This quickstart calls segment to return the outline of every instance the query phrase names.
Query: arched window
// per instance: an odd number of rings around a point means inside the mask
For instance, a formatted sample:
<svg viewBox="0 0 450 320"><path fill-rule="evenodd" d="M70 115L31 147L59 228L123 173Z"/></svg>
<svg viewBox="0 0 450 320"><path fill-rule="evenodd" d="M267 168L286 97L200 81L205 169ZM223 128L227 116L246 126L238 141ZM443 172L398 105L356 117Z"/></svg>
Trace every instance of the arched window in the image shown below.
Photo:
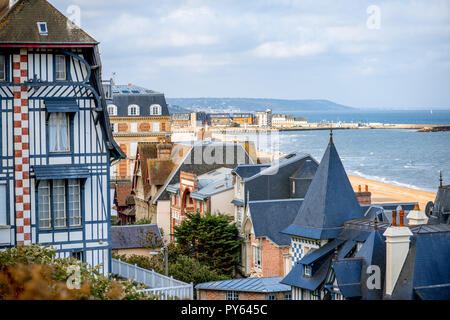
<svg viewBox="0 0 450 320"><path fill-rule="evenodd" d="M111 104L107 106L108 114L111 116L117 116L117 106L113 105L115 104Z"/></svg>
<svg viewBox="0 0 450 320"><path fill-rule="evenodd" d="M135 104L133 104L128 106L128 115L131 116L138 116L140 113L139 106Z"/></svg>
<svg viewBox="0 0 450 320"><path fill-rule="evenodd" d="M160 105L158 104L152 104L150 107L150 115L161 115L162 113L162 109Z"/></svg>

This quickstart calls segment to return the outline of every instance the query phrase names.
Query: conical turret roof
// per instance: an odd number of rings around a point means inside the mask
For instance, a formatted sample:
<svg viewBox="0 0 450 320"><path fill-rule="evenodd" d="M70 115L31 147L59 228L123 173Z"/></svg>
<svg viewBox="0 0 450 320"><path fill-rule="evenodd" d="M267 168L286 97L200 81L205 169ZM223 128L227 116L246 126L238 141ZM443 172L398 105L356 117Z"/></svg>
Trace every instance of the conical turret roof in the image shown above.
<svg viewBox="0 0 450 320"><path fill-rule="evenodd" d="M296 217L291 225L282 232L296 236L314 239L329 239L336 238L344 223L354 218L363 218L363 214L357 199L333 142L332 133L330 136L330 142L306 194L304 201Z"/></svg>

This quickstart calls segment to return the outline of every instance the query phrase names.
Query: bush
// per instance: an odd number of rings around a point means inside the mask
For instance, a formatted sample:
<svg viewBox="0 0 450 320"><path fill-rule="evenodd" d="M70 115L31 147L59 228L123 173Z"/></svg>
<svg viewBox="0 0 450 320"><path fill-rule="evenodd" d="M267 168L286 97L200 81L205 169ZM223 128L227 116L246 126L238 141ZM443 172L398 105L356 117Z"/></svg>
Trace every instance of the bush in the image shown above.
<svg viewBox="0 0 450 320"><path fill-rule="evenodd" d="M0 252L0 299L96 299L107 300L130 299L155 299L155 296L139 293L135 290L142 288L134 286L131 280L122 280L110 279L98 271L99 266L94 268L87 264L74 259L62 258L55 258L56 251L49 246L42 247L37 244L32 245L20 245Z"/></svg>

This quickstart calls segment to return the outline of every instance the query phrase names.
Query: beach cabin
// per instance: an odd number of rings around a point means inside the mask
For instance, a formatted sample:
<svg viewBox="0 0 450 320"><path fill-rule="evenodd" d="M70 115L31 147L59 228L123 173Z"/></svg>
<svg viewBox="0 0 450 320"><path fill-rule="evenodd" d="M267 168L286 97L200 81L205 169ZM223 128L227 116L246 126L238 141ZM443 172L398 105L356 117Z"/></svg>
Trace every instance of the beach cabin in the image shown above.
<svg viewBox="0 0 450 320"><path fill-rule="evenodd" d="M21 0L17 1L0 1L0 249L23 244L50 244L56 248L58 257L72 257L94 265L103 264L101 271L105 273L110 271L110 165L125 156L114 141L111 133L101 81L101 65L97 42L46 1L42 0Z"/></svg>

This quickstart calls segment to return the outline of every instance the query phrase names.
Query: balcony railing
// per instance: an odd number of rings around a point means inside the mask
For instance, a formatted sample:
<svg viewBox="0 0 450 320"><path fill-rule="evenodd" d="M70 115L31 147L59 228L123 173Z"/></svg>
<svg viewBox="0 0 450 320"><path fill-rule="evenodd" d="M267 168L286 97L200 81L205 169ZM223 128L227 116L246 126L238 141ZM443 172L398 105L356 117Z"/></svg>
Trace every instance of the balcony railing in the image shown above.
<svg viewBox="0 0 450 320"><path fill-rule="evenodd" d="M150 293L160 295L159 300L178 299L193 299L193 283L189 284L164 275L158 273L153 270L149 270L139 267L136 265L129 264L117 259L112 259L111 272L112 274L128 279L132 279L136 282L145 285L148 289L138 290L141 292Z"/></svg>

